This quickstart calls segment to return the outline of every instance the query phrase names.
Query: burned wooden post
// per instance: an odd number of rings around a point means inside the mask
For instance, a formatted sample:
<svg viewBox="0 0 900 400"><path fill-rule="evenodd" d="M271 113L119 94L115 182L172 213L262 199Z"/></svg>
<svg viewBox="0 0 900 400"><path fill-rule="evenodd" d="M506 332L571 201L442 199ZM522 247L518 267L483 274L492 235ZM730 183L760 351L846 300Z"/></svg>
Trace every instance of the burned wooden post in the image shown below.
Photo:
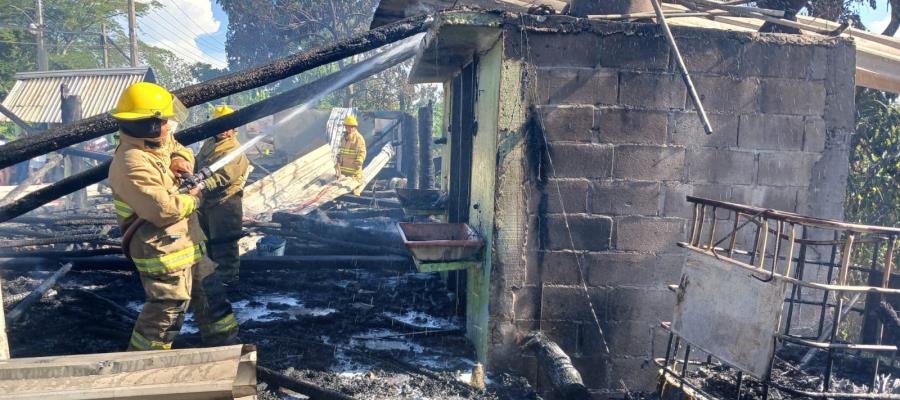
<svg viewBox="0 0 900 400"><path fill-rule="evenodd" d="M234 73L180 89L173 92L186 106L190 107L233 94L259 87L296 75L305 71L383 46L426 31L431 21L426 15L410 18L350 37L327 46L319 47L279 59L262 66ZM33 157L114 132L117 128L115 121L107 114L100 114L80 121L74 124L66 125L14 141L0 147L0 170Z"/></svg>
<svg viewBox="0 0 900 400"><path fill-rule="evenodd" d="M60 102L61 119L63 124L70 124L82 118L82 108L80 96L69 94L69 89L64 82L60 88L61 95ZM83 162L78 158L68 155L64 156L64 176L70 176L83 171ZM79 190L66 199L66 209L80 209L84 208L87 202L87 197L86 190ZM82 147L76 144L76 148Z"/></svg>
<svg viewBox="0 0 900 400"><path fill-rule="evenodd" d="M44 281L12 309L6 317L8 322L11 324L18 320L30 306L42 298L46 292L71 270L73 264L69 262L61 267L52 275Z"/></svg>
<svg viewBox="0 0 900 400"><path fill-rule="evenodd" d="M401 171L407 180L407 188L415 188L417 183L418 151L418 138L416 118L410 114L405 114L401 123L401 144L402 148L401 155Z"/></svg>
<svg viewBox="0 0 900 400"><path fill-rule="evenodd" d="M8 344L8 339L6 331L5 312L3 307L2 276L0 276L0 360L8 360L10 357L10 352Z"/></svg>
<svg viewBox="0 0 900 400"><path fill-rule="evenodd" d="M569 400L585 400L593 398L583 383L580 373L574 367L569 356L554 342L540 331L535 331L528 335L523 348L532 351L537 355L539 363L549 378L555 389L559 391L563 398Z"/></svg>
<svg viewBox="0 0 900 400"><path fill-rule="evenodd" d="M433 119L433 102L429 101L428 106L420 107L418 111L419 131L419 167L418 176L419 180L418 189L431 189L434 185L434 175L431 150Z"/></svg>

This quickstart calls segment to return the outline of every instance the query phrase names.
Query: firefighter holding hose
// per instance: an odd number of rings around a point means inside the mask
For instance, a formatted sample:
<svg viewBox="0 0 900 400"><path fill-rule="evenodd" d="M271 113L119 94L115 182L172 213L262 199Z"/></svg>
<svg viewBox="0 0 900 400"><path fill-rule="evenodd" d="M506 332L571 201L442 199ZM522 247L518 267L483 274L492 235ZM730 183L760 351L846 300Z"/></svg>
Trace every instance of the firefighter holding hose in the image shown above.
<svg viewBox="0 0 900 400"><path fill-rule="evenodd" d="M210 241L208 245L210 258L218 264L217 270L227 287L236 287L239 277L239 253L238 242L242 228L242 206L243 188L246 181L249 165L249 159L242 153L204 180L206 190L199 212L199 220L204 232ZM239 148L240 144L236 136L236 129L230 129L204 142L197 156L198 168L209 167L223 157ZM214 107L211 117L217 118L233 113L233 109L225 105Z"/></svg>
<svg viewBox="0 0 900 400"><path fill-rule="evenodd" d="M201 201L199 188L182 194L179 190L179 176L192 173L194 161L192 152L178 143L173 136L177 123L186 119L187 111L179 100L165 89L152 83L140 82L126 88L111 114L119 122L120 143L114 154L108 175L118 221L123 233L123 250L135 264L145 291L145 303L136 323L129 344L128 350L151 350L170 349L183 323L186 311L192 305L205 345L237 344L238 323L226 298L224 286L215 271L216 265L206 254L205 237L195 212Z"/></svg>
<svg viewBox="0 0 900 400"><path fill-rule="evenodd" d="M338 153L338 158L335 168L336 175L339 181L352 188L353 194L359 196L364 188L363 173L363 164L366 158L367 149L364 137L358 132L358 122L355 116L351 115L345 118L344 123L344 134L342 137Z"/></svg>

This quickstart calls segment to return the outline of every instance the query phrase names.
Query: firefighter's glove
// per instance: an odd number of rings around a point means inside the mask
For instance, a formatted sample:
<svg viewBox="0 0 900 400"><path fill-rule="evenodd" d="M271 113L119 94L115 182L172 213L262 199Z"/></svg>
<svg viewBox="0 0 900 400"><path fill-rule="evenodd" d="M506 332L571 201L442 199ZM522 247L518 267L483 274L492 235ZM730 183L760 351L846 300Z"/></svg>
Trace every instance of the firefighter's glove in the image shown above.
<svg viewBox="0 0 900 400"><path fill-rule="evenodd" d="M182 158L178 157L173 157L170 164L170 170L177 176L182 176L186 174L193 174L193 168L192 164L188 161Z"/></svg>

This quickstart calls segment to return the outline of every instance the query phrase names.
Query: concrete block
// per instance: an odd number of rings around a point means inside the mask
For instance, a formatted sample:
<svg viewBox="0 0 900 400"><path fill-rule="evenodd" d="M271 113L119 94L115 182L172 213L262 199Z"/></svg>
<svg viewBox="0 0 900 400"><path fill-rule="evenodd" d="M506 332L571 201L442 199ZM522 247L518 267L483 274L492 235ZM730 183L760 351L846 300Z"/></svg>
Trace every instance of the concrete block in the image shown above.
<svg viewBox="0 0 900 400"><path fill-rule="evenodd" d="M554 68L538 70L538 85L545 90L540 100L553 104L611 105L616 104L618 97L618 73L614 71L599 70L591 68Z"/></svg>
<svg viewBox="0 0 900 400"><path fill-rule="evenodd" d="M740 116L739 141L739 146L743 148L765 150L801 150L803 145L805 125L803 117L798 116L763 114L748 114Z"/></svg>
<svg viewBox="0 0 900 400"><path fill-rule="evenodd" d="M704 130L701 122L696 112L678 112L673 114L673 125L672 144L687 146L714 147L732 147L737 145L739 120L738 117L732 114L717 114L707 113L713 130L713 134L707 135Z"/></svg>
<svg viewBox="0 0 900 400"><path fill-rule="evenodd" d="M757 154L752 152L724 149L702 148L688 149L687 162L687 172L688 180L692 182L735 184L751 184L756 182Z"/></svg>
<svg viewBox="0 0 900 400"><path fill-rule="evenodd" d="M646 71L660 71L669 69L670 51L665 38L654 29L646 29L641 32L627 32L615 33L603 36L600 41L598 55L599 65L604 67ZM576 48L572 52L584 51ZM564 57L571 57L570 54ZM561 52L558 54L567 54Z"/></svg>
<svg viewBox="0 0 900 400"><path fill-rule="evenodd" d="M590 212L595 214L614 215L641 215L654 216L659 213L660 194L660 184L656 182L632 182L624 181L612 182L593 182L593 189L590 196Z"/></svg>
<svg viewBox="0 0 900 400"><path fill-rule="evenodd" d="M593 33L574 33L570 34L530 32L528 36L530 60L536 67L585 67L592 68L596 66L601 42L600 37Z"/></svg>
<svg viewBox="0 0 900 400"><path fill-rule="evenodd" d="M610 373L610 381L615 382L620 385L619 382L624 383L627 387L629 391L636 392L640 391L651 392L655 390L658 367L645 357L639 357L635 358L613 358Z"/></svg>
<svg viewBox="0 0 900 400"><path fill-rule="evenodd" d="M704 183L741 184L751 184L756 182L757 154L753 152L727 149L703 148L692 148L687 150L687 178L689 182Z"/></svg>
<svg viewBox="0 0 900 400"><path fill-rule="evenodd" d="M654 253L664 253L673 251L677 249L676 243L685 240L686 233L684 229L686 220L679 218L643 217L630 216L617 219L616 224L616 249L623 251L634 251Z"/></svg>
<svg viewBox="0 0 900 400"><path fill-rule="evenodd" d="M686 196L691 195L715 200L732 201L730 185L710 184L687 184L672 182L665 184L664 188L665 196L663 208L663 216L670 217L678 217L686 219L692 218L693 205L686 200Z"/></svg>
<svg viewBox="0 0 900 400"><path fill-rule="evenodd" d="M811 180L813 167L821 155L810 153L784 152L769 152L767 153L761 153L759 157L759 184L767 186L786 186L805 187L809 186Z"/></svg>
<svg viewBox="0 0 900 400"><path fill-rule="evenodd" d="M598 357L606 355L603 345L603 340L607 340L604 335L602 338L592 317L589 316L589 321L569 321L563 320L543 321L542 326L542 330L564 350L571 358L584 357ZM598 317L601 318L605 310L597 309ZM605 333L606 328L605 323L601 321Z"/></svg>
<svg viewBox="0 0 900 400"><path fill-rule="evenodd" d="M825 150L826 136L825 120L818 117L806 117L804 127L804 140L803 151L807 152L820 153Z"/></svg>
<svg viewBox="0 0 900 400"><path fill-rule="evenodd" d="M612 172L613 152L613 147L609 145L581 144L551 144L549 150L553 166L550 172L552 176L563 178L609 178Z"/></svg>
<svg viewBox="0 0 900 400"><path fill-rule="evenodd" d="M580 321L593 323L593 318L591 312L591 305L598 315L604 315L606 311L608 289L600 288L589 288L588 293L590 297L587 296L582 286L553 286L545 285L543 289L543 293L541 297L541 316L544 321L564 321L569 322Z"/></svg>
<svg viewBox="0 0 900 400"><path fill-rule="evenodd" d="M610 387L609 376L610 367L609 362L609 358L604 356L596 356L592 357L576 357L572 358L573 366L581 373L585 386L589 389L606 389Z"/></svg>
<svg viewBox="0 0 900 400"><path fill-rule="evenodd" d="M590 266L590 260L583 255L578 255L573 252L569 252L550 251L542 253L542 261L540 267L540 280L536 282L553 285L580 285L581 281L582 272L587 280L588 270ZM579 273L579 261L583 271Z"/></svg>
<svg viewBox="0 0 900 400"><path fill-rule="evenodd" d="M651 344L654 340L657 346L663 345L664 347L669 335L658 329L659 324L658 321L625 321L623 322L610 322L606 324L608 328L605 331L611 352L616 356L623 356L646 357L650 355Z"/></svg>
<svg viewBox="0 0 900 400"><path fill-rule="evenodd" d="M658 255L639 253L611 252L591 253L586 257L588 266L588 282L590 286L623 287L652 287L658 289L664 288L671 283L677 283L684 261L684 255L680 253Z"/></svg>
<svg viewBox="0 0 900 400"><path fill-rule="evenodd" d="M681 180L684 176L685 151L683 147L670 146L618 145L615 150L615 162L613 173L614 178L656 181Z"/></svg>
<svg viewBox="0 0 900 400"><path fill-rule="evenodd" d="M855 89L856 48L852 41L846 40L828 50L827 54L826 87L827 101L824 115L828 129L848 132L855 129Z"/></svg>
<svg viewBox="0 0 900 400"><path fill-rule="evenodd" d="M783 211L797 212L797 197L798 189L794 187L745 186L734 186L732 190L734 194L734 201L739 203L751 205L759 207L770 208Z"/></svg>
<svg viewBox="0 0 900 400"><path fill-rule="evenodd" d="M788 78L819 80L824 79L824 66L826 62L826 53L822 47L806 45L780 43L768 41L752 41L742 46L741 62L738 70L740 75L746 76Z"/></svg>
<svg viewBox="0 0 900 400"><path fill-rule="evenodd" d="M539 319L540 313L539 308L541 305L541 288L534 286L528 286L511 290L514 304L514 320L534 320Z"/></svg>
<svg viewBox="0 0 900 400"><path fill-rule="evenodd" d="M683 109L687 92L683 80L677 74L662 73L621 72L620 78L619 104L626 106L644 108L668 110L673 109Z"/></svg>
<svg viewBox="0 0 900 400"><path fill-rule="evenodd" d="M740 79L716 76L692 76L703 106L707 112L717 113L750 113L758 110L757 100L759 89L759 80L754 78ZM687 109L693 110L692 100L688 98L686 104Z"/></svg>
<svg viewBox="0 0 900 400"><path fill-rule="evenodd" d="M731 74L738 70L740 50L744 45L733 37L724 37L717 35L695 35L679 36L676 31L675 36L680 51L688 70L692 74Z"/></svg>
<svg viewBox="0 0 900 400"><path fill-rule="evenodd" d="M615 109L601 109L598 113L598 141L604 143L620 143L653 144L660 145L665 144L667 135L667 114L663 112Z"/></svg>
<svg viewBox="0 0 900 400"><path fill-rule="evenodd" d="M588 213L588 202L590 187L590 181L579 179L575 180L571 179L551 179L543 187L544 204L546 204L546 213Z"/></svg>
<svg viewBox="0 0 900 400"><path fill-rule="evenodd" d="M612 219L608 217L594 216L577 214L568 216L568 230L563 215L550 215L545 218L546 229L545 244L545 249L554 250L579 250L602 251L610 248L612 231ZM571 242L574 241L574 249Z"/></svg>
<svg viewBox="0 0 900 400"><path fill-rule="evenodd" d="M596 110L592 107L564 107L542 106L538 108L541 115L541 124L545 135L548 141L553 142L590 142L592 137L592 131L595 127L595 118Z"/></svg>
<svg viewBox="0 0 900 400"><path fill-rule="evenodd" d="M826 90L823 82L788 79L777 79L772 78L763 80L760 84L760 91L759 102L761 112L769 114L784 114L816 116L822 116L825 111Z"/></svg>
<svg viewBox="0 0 900 400"><path fill-rule="evenodd" d="M675 294L667 289L627 288L614 288L609 295L609 320L620 321L643 321L651 323L670 319L674 310Z"/></svg>

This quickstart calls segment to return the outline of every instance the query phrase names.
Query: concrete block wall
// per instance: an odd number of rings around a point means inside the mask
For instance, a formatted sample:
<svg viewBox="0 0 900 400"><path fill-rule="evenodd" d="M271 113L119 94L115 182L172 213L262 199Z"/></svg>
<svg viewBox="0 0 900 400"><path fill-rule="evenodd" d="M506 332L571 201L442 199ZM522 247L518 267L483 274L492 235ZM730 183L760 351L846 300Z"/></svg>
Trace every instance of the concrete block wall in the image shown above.
<svg viewBox="0 0 900 400"><path fill-rule="evenodd" d="M491 316L503 316L493 326L506 326L490 339L505 351L529 329L541 328L568 352L598 398L617 397L623 389L653 391L657 369L648 361L651 341L664 348L664 335L653 327L671 319L674 296L665 286L678 281L684 257L675 243L685 240L690 210L684 196L693 195L841 219L848 164L848 140L853 124L854 48L850 41L688 29L675 29L677 40L716 132L705 136L663 37L655 25L567 22L562 17L530 22L532 28L506 28L507 64L521 65L523 81L532 85L533 127L542 135L533 148L536 186L522 188L538 192L529 212L536 226L529 227L538 244L526 254L528 272L522 277L498 276L513 299L492 305ZM511 369L536 380L549 398L555 398L532 359L497 353L491 355ZM605 352L589 307L589 296L611 353Z"/></svg>

